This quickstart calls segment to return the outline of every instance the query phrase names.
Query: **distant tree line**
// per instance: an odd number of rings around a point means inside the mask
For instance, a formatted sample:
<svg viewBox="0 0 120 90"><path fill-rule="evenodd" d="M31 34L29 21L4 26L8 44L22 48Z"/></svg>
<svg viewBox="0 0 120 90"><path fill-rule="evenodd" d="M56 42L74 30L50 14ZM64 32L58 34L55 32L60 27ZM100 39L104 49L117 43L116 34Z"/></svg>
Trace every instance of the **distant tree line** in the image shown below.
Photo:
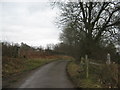
<svg viewBox="0 0 120 90"><path fill-rule="evenodd" d="M55 51L52 49L53 45L51 47L50 43L45 50L42 46L38 47L33 47L28 45L24 43L21 43L20 45L16 43L1 42L2 46L2 57L15 58L32 58L45 57L50 55L61 54L59 52Z"/></svg>
<svg viewBox="0 0 120 90"><path fill-rule="evenodd" d="M117 51L116 46L115 48L114 44L110 43L110 44L106 46L102 46L98 48L94 48L94 52L91 53L95 56L92 56L92 58L88 57L91 59L93 59L105 61L107 60L107 54L110 53L111 57L111 59L113 62L120 63L120 53L118 52ZM72 56L77 60L80 61L82 56L84 59L85 57L85 55L81 56L83 55L79 54L83 52L81 51L85 48L83 48L79 50L79 48L78 47L74 47L74 48L71 46L63 43L59 43L58 45L57 43L54 49L55 51L60 53L63 54L67 55Z"/></svg>

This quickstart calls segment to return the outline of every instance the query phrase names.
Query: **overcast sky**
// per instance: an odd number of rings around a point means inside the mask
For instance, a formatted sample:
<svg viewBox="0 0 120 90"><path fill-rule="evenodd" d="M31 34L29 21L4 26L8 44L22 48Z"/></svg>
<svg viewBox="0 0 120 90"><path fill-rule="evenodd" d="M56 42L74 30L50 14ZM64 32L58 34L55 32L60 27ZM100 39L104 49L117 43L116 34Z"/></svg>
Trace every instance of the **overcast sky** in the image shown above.
<svg viewBox="0 0 120 90"><path fill-rule="evenodd" d="M29 45L34 46L41 46L39 45L45 46L52 43L55 44L59 42L59 35L60 31L55 24L55 21L58 14L58 10L56 8L52 9L51 5L50 7L50 2L46 2L47 0L43 2L42 1L40 2L32 0L32 2L31 2L28 0L30 2L23 2L26 0L22 0L19 2L14 1L16 0L12 0L12 2L8 2L8 0L2 0L0 3L0 17L2 20L2 22L0 22L1 27L0 31L2 35L2 37L0 37L0 40L5 41L13 42L15 43L19 43L23 42Z"/></svg>

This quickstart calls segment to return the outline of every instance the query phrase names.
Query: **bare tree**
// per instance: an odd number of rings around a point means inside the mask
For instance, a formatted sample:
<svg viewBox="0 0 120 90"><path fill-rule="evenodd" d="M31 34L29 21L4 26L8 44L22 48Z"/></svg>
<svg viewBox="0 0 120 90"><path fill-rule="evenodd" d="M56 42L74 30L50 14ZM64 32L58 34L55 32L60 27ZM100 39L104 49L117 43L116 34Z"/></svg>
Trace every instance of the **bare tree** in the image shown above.
<svg viewBox="0 0 120 90"><path fill-rule="evenodd" d="M91 54L92 50L95 46L100 44L102 42L107 41L107 43L116 41L116 38L118 34L118 32L120 32L119 26L120 24L120 3L118 2L81 2L77 1L79 2L68 2L64 3L62 2L57 3L60 9L61 13L59 21L59 25L62 27L63 31L63 32L60 39L64 42L74 46L78 46L82 45L82 49L84 47L85 54L86 53Z"/></svg>

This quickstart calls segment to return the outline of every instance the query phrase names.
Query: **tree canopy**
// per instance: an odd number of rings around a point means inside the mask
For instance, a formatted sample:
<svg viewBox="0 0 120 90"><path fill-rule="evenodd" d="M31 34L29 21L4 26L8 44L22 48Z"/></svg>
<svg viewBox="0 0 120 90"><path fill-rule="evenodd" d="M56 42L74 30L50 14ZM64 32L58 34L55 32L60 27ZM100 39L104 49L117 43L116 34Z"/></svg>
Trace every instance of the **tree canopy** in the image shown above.
<svg viewBox="0 0 120 90"><path fill-rule="evenodd" d="M106 46L112 43L115 45L116 44L119 42L120 24L120 3L118 2L83 2L77 1L79 2L65 2L67 3L61 2L57 2L58 7L59 7L61 12L58 23L62 28L62 33L60 37L60 40L64 42L62 43L69 45L67 46L72 46L72 47L75 52L79 52L79 56L78 54L77 57L83 56L86 54L87 54L91 57L95 57L91 54L94 52L98 52L96 50Z"/></svg>

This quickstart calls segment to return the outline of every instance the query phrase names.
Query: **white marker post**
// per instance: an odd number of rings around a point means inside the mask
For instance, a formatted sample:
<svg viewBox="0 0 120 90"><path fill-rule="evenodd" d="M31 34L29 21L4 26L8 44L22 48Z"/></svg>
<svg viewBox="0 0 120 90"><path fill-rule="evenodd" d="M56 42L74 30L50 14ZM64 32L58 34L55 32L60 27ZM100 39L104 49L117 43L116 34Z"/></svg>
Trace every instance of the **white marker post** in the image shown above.
<svg viewBox="0 0 120 90"><path fill-rule="evenodd" d="M105 63L110 64L111 64L111 58L109 52L107 55L107 62Z"/></svg>
<svg viewBox="0 0 120 90"><path fill-rule="evenodd" d="M88 78L89 74L89 69L88 64L89 60L88 59L88 55L85 55L86 65L86 78Z"/></svg>
<svg viewBox="0 0 120 90"><path fill-rule="evenodd" d="M83 66L84 62L83 63L84 58L82 56L81 59L80 64L82 64Z"/></svg>

